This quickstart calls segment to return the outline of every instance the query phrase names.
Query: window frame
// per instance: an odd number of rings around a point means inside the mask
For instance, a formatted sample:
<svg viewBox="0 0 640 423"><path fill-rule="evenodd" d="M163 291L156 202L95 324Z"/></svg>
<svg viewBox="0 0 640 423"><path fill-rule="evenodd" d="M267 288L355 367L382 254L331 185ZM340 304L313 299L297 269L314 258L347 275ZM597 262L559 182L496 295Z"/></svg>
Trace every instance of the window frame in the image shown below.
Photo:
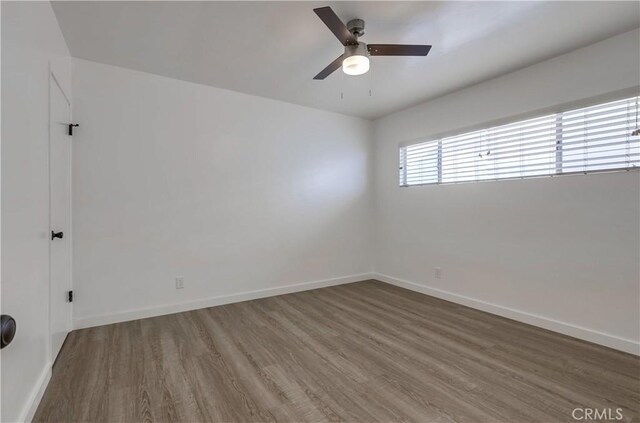
<svg viewBox="0 0 640 423"><path fill-rule="evenodd" d="M601 96L590 101L576 102L561 108L556 108L500 120L492 123L474 127L424 139L399 144L399 188L429 185L442 185L487 182L494 182L571 175L584 175L598 173L627 172L640 170L640 166L587 170L563 171L563 118L566 113L619 101L636 98L640 102L640 93L635 89L630 91L626 90L614 96ZM496 178L474 179L459 181L443 182L443 169L442 165L443 153L443 139L489 130L499 127L544 117L546 115L555 115L555 155L553 167L554 171L544 174L529 176L520 176ZM408 147L425 144L437 141L438 148L437 161L437 182L428 182L411 184L407 184L406 151Z"/></svg>

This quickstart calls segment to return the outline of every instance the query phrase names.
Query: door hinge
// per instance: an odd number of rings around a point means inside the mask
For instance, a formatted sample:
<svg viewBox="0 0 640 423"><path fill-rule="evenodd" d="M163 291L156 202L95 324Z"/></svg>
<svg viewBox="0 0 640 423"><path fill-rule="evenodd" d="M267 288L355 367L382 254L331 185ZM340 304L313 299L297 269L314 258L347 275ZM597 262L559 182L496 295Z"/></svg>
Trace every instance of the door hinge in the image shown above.
<svg viewBox="0 0 640 423"><path fill-rule="evenodd" d="M68 302L73 302L73 291L71 290L72 291L68 291Z"/></svg>
<svg viewBox="0 0 640 423"><path fill-rule="evenodd" d="M68 134L69 136L73 136L73 127L78 127L79 125L80 124L75 124L72 123L68 124Z"/></svg>

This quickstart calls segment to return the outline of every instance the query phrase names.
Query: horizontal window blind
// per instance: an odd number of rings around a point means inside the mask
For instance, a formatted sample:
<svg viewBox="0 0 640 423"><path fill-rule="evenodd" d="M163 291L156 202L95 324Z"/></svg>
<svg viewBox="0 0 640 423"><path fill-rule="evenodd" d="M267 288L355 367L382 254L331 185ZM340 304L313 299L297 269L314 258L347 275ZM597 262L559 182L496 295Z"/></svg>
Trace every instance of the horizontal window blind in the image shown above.
<svg viewBox="0 0 640 423"><path fill-rule="evenodd" d="M506 179L612 170L626 170L640 166L640 137L631 133L638 128L639 96L588 107L544 116L477 131L411 145L400 148L400 186Z"/></svg>

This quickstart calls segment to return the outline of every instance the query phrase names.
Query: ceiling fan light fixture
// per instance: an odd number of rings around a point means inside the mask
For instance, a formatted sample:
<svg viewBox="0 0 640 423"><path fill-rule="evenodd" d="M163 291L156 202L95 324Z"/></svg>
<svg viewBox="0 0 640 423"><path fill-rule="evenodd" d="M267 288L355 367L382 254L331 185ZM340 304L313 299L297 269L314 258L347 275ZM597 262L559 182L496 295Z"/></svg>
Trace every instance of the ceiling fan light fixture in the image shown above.
<svg viewBox="0 0 640 423"><path fill-rule="evenodd" d="M342 67L345 74L354 76L361 75L369 71L370 66L369 59L365 56L361 56L352 56L345 59L343 61Z"/></svg>
<svg viewBox="0 0 640 423"><path fill-rule="evenodd" d="M349 45L345 46L344 58L342 64L342 69L345 74L354 76L361 75L369 71L370 66L367 48L365 43L360 43L356 45Z"/></svg>

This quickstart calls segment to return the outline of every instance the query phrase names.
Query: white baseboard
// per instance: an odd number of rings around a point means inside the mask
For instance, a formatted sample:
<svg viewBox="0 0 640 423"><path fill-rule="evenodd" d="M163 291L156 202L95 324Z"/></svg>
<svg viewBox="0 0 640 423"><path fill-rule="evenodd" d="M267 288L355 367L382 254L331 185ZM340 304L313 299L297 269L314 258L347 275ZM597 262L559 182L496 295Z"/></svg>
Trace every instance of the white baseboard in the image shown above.
<svg viewBox="0 0 640 423"><path fill-rule="evenodd" d="M307 282L213 297L185 302L132 310L105 315L91 316L74 320L74 329L79 329L152 317L267 297L350 283L369 279L373 279L473 308L591 342L636 355L640 355L640 343L635 341L534 314L491 303L374 272L316 281Z"/></svg>
<svg viewBox="0 0 640 423"><path fill-rule="evenodd" d="M21 414L19 421L22 422L31 422L34 416L38 406L43 396L52 374L52 362L47 362L42 370L41 374L32 390Z"/></svg>
<svg viewBox="0 0 640 423"><path fill-rule="evenodd" d="M383 282L438 298L511 319L591 342L636 355L640 355L640 343L629 339L621 338L616 336L564 322L499 305L479 300L431 287L400 279L374 272L373 278Z"/></svg>
<svg viewBox="0 0 640 423"><path fill-rule="evenodd" d="M232 294L212 297L179 303L151 307L104 315L84 317L74 320L74 329L79 329L146 318L204 308L285 294L360 281L374 278L372 273L363 273L336 278L307 282Z"/></svg>

